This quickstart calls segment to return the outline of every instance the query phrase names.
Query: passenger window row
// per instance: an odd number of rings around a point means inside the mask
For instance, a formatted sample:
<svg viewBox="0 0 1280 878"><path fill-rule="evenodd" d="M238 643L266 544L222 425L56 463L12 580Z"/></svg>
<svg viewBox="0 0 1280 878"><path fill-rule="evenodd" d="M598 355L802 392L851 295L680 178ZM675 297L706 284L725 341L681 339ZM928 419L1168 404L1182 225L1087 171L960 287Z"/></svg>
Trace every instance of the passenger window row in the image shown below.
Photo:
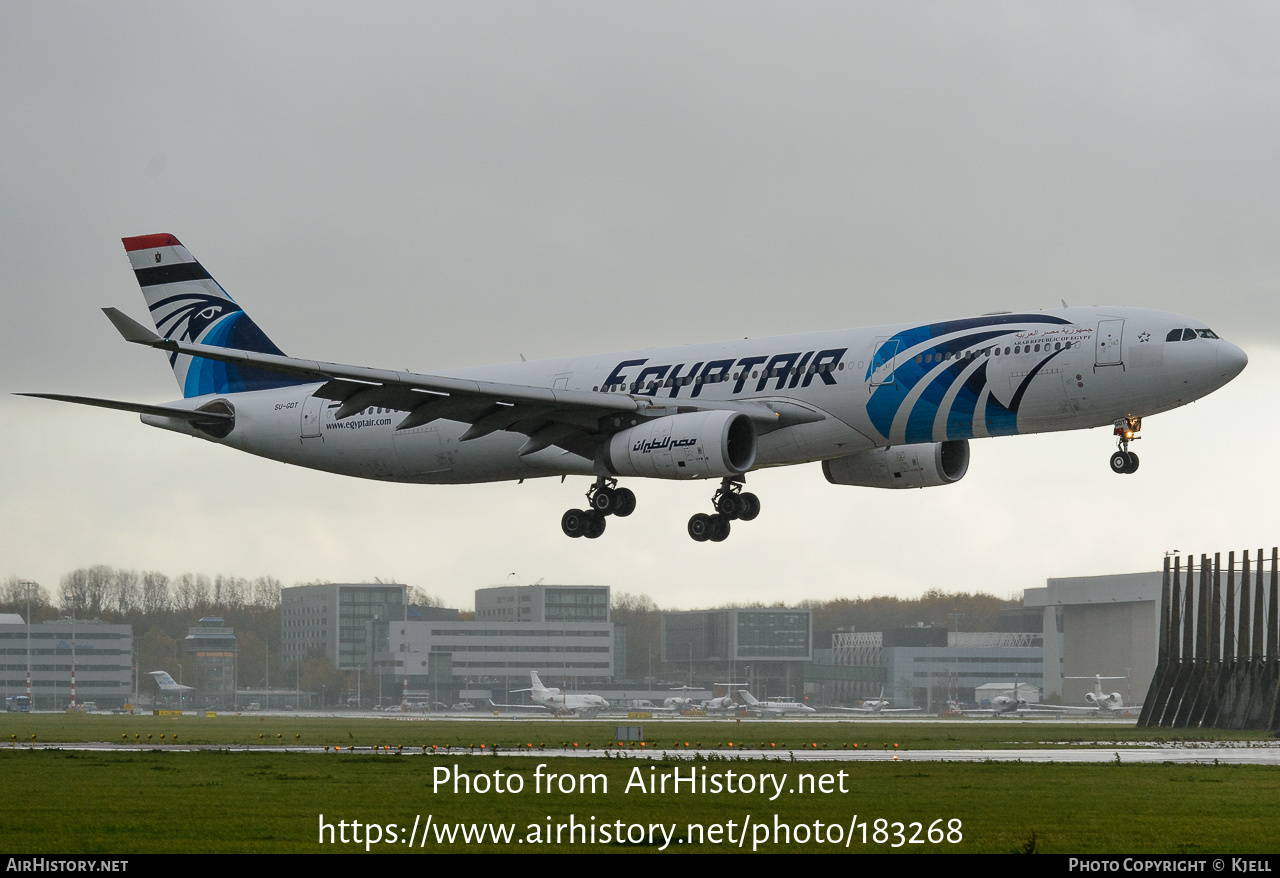
<svg viewBox="0 0 1280 878"><path fill-rule="evenodd" d="M976 356L993 356L1026 354L1052 350L1057 351L1070 346L1072 342L1053 342L1052 347L1047 343L1021 345L987 348L976 351L968 351L953 353L949 351L938 353L931 352L915 356L915 362L924 364L947 361L953 359L972 359Z"/></svg>

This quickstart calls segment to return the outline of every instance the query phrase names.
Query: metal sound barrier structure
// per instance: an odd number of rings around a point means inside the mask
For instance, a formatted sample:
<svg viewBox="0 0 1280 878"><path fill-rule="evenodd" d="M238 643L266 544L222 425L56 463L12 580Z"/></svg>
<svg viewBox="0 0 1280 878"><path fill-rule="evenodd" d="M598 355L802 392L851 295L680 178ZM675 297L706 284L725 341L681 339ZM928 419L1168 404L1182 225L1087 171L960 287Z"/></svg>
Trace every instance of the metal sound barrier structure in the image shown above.
<svg viewBox="0 0 1280 878"><path fill-rule="evenodd" d="M1201 557L1197 574L1194 556L1187 556L1185 569L1180 557L1165 558L1157 667L1138 722L1139 727L1251 729L1279 729L1278 700L1280 684L1280 549L1272 548L1269 564L1264 564L1263 549L1258 549L1252 566L1249 551L1242 552L1238 569L1235 552L1228 553L1226 568L1222 566L1220 553Z"/></svg>

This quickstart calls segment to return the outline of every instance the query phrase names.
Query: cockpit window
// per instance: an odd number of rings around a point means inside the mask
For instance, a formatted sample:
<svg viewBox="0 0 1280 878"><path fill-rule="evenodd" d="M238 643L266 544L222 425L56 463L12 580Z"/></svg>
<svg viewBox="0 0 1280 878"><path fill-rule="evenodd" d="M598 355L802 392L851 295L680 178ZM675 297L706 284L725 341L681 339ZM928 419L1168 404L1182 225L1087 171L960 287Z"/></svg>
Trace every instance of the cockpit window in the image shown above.
<svg viewBox="0 0 1280 878"><path fill-rule="evenodd" d="M1196 332L1202 338L1213 339L1217 339L1219 338L1212 330L1208 329L1201 329Z"/></svg>
<svg viewBox="0 0 1280 878"><path fill-rule="evenodd" d="M1190 340L1196 338L1196 333L1194 329L1187 328L1183 330L1183 340Z"/></svg>
<svg viewBox="0 0 1280 878"><path fill-rule="evenodd" d="M1170 331L1166 337L1166 342L1176 342L1181 340L1183 330L1181 328Z"/></svg>

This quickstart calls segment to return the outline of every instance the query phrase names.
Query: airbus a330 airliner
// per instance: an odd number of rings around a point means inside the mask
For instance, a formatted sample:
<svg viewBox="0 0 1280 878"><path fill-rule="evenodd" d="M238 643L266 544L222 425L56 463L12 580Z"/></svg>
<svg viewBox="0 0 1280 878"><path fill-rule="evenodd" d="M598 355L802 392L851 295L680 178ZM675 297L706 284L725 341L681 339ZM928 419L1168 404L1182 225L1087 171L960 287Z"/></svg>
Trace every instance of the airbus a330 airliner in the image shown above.
<svg viewBox="0 0 1280 878"><path fill-rule="evenodd" d="M720 479L711 514L698 512L687 523L693 540L724 540L733 520L750 521L761 511L758 497L743 490L747 472L761 468L819 461L829 482L839 485L908 489L952 483L966 475L970 439L1113 425L1118 447L1109 462L1114 473L1134 473L1139 459L1128 447L1147 416L1185 405L1225 385L1247 365L1245 353L1194 318L1134 308L1079 307L787 336L508 364L424 374L331 364L287 357L171 234L156 234L122 239L157 330L153 331L111 307L104 310L126 340L166 351L184 398L161 406L55 394L28 395L137 412L143 422L291 464L359 477L426 484L469 483L569 475L593 476L586 509L565 512L561 529L571 537L599 538L610 515L625 517L636 508L635 493L618 485L618 478Z"/></svg>

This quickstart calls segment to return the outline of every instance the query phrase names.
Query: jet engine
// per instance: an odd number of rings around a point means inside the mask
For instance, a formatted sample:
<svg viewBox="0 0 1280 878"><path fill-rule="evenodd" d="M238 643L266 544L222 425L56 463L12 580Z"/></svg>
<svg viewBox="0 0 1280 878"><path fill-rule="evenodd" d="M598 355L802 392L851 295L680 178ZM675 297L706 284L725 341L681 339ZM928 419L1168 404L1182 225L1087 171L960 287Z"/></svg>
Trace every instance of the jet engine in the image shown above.
<svg viewBox="0 0 1280 878"><path fill-rule="evenodd" d="M831 484L884 488L919 488L943 485L957 482L966 474L969 462L969 447L966 439L936 443L924 443L875 449L843 457L822 461L824 476Z"/></svg>
<svg viewBox="0 0 1280 878"><path fill-rule="evenodd" d="M613 475L674 479L737 476L749 470L756 460L757 436L754 424L749 417L739 412L714 410L683 413L655 419L614 434L604 448L604 462Z"/></svg>
<svg viewBox="0 0 1280 878"><path fill-rule="evenodd" d="M1123 701L1120 693L1116 692L1105 694L1100 697L1095 693L1089 692L1085 694L1085 699L1091 704L1107 703L1121 705Z"/></svg>

